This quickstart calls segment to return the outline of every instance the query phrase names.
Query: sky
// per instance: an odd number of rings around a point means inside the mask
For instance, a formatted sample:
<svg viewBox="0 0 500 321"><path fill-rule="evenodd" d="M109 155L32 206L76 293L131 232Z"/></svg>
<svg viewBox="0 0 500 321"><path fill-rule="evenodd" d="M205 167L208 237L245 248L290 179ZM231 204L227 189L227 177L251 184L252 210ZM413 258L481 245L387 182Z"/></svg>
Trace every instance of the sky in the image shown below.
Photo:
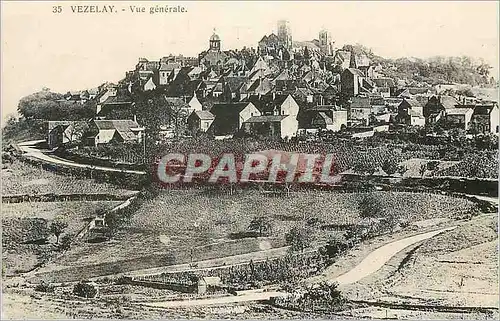
<svg viewBox="0 0 500 321"><path fill-rule="evenodd" d="M317 38L319 30L324 27L330 31L336 47L358 43L371 48L375 54L385 57L415 57L424 58L437 55L450 56L466 55L483 59L493 67L492 74L497 78L499 68L498 1L394 2L334 2L321 1L293 2L278 1L274 2L246 1L195 2L97 1L24 2L2 1L1 16L1 78L2 126L8 115L16 112L19 99L45 87L58 92L96 87L106 81L115 82L123 78L127 70L132 70L140 57L156 60L171 53L193 56L208 48L208 40L214 29L222 39L222 50L256 46L262 36L276 31L277 20L288 19L294 40L302 41ZM115 5L117 13L72 13L71 5ZM150 7L179 6L186 7L186 13L149 13ZM129 6L146 7L146 13L131 13ZM52 13L53 6L61 5L62 13Z"/></svg>

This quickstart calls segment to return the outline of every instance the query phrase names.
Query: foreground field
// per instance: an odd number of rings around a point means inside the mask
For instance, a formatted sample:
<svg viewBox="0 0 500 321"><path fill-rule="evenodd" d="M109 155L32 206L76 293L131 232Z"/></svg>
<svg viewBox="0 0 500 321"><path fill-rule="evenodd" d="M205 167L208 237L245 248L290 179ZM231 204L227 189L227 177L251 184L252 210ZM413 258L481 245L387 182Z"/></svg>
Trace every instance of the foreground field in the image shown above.
<svg viewBox="0 0 500 321"><path fill-rule="evenodd" d="M224 257L284 246L284 234L294 226L314 221L318 241L325 240L337 234L345 227L360 224L365 220L360 217L359 204L366 194L360 193L353 194L318 192L293 193L288 196L269 196L256 191L247 190L235 195L211 195L195 190L186 191L165 191L154 199L144 203L121 232L111 241L95 244L86 243L72 249L63 257L40 271L40 277L47 277L53 281L62 281L158 267L195 261ZM378 192L373 194L380 202L382 216L394 216L398 219L410 221L444 217L449 218L457 218L476 211L475 203L463 199L430 194ZM265 215L271 220L272 231L267 238L247 237L249 222L256 216Z"/></svg>
<svg viewBox="0 0 500 321"><path fill-rule="evenodd" d="M355 284L343 287L343 291L352 299L359 300L372 300L400 304L437 305L455 307L475 307L498 308L499 283L498 278L498 240L497 219L496 215L487 214L460 223L456 229L446 232L412 247L401 253L389 264L374 275Z"/></svg>
<svg viewBox="0 0 500 321"><path fill-rule="evenodd" d="M116 318L139 319L179 318L242 319L274 318L279 319L344 319L357 318L438 319L464 319L493 320L498 319L498 312L492 311L459 312L459 307L474 303L470 301L437 301L424 290L429 286L427 279L431 279L435 284L444 288L448 285L441 276L450 270L442 272L438 268L422 270L416 265L410 265L410 269L417 266L417 270L407 270L409 260L405 259L406 255L416 256L417 261L426 261L427 257L418 251L410 251L397 258L376 275L342 290L351 299L371 299L395 303L394 307L359 306L355 305L350 310L342 311L335 315L322 313L307 313L285 310L258 303L183 307L179 308L152 308L142 303L178 299L184 296L168 290L157 290L138 286L102 284L99 299L83 299L72 296L70 286L59 287L54 294L36 294L28 297L32 290L22 290L8 289L4 293L7 310L5 314L7 318L14 318L19 310L35 318ZM462 246L465 236L468 244L482 244L496 233L489 229L494 229L495 219L490 216L482 216L469 222L458 222L460 227L431 239L418 248L427 253L435 251L452 253ZM369 252L381 244L393 239L390 234L359 245L355 252L345 257L348 261L353 257L366 255L365 248ZM446 305L451 308L457 307L457 312L407 309L396 307L402 303L413 304ZM417 222L415 226L426 226L426 228L446 224L446 220L433 220L429 222ZM479 274L485 271L480 267L467 267L469 275L475 275L476 280L481 280ZM460 240L446 250L442 244L439 248L431 246L450 239ZM411 292L422 297L418 299L394 292L399 285L404 293ZM490 252L481 263L487 264L495 260L495 254ZM463 253L460 249L457 256L464 259L477 256ZM411 232L411 228L393 236L398 239ZM490 291L495 281L495 276L491 274L484 274L485 279L491 277ZM477 296L477 292L467 284L467 292ZM477 233L477 229L485 229L484 235ZM404 283L407 277L415 277L408 283ZM457 291L456 296L463 295L463 291ZM438 258L445 262L449 257ZM346 267L338 266L339 271ZM419 286L420 282L424 283L423 287ZM417 282L416 277L423 280ZM472 250L478 251L473 245Z"/></svg>
<svg viewBox="0 0 500 321"><path fill-rule="evenodd" d="M2 204L2 236L3 266L7 275L30 270L45 259L46 255L50 255L55 238L50 232L49 227L54 220L64 221L67 225L62 234L74 235L80 231L91 218L92 220L97 210L108 210L120 204L120 202L108 201L101 201L99 202L49 202L45 203L39 202L8 204Z"/></svg>
<svg viewBox="0 0 500 321"><path fill-rule="evenodd" d="M123 189L107 183L98 183L89 179L78 179L73 177L54 174L41 168L35 167L16 160L13 164L8 164L1 170L2 182L2 195L27 194L33 195L50 193L59 194L84 193L96 194L103 193L117 195L130 194L129 190Z"/></svg>
<svg viewBox="0 0 500 321"><path fill-rule="evenodd" d="M399 272L399 276L388 291L395 297L407 297L412 299L452 306L473 306L498 307L499 288L498 273L498 221L496 215L492 215L475 219L469 223L462 225L454 231L447 232L427 242L413 253L410 260Z"/></svg>

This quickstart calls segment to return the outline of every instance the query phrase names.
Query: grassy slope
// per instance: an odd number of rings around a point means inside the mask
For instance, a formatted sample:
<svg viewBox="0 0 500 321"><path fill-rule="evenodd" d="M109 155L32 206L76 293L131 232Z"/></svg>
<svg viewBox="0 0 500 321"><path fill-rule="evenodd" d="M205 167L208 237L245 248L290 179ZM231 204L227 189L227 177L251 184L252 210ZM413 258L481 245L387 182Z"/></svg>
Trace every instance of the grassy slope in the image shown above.
<svg viewBox="0 0 500 321"><path fill-rule="evenodd" d="M56 218L60 218L69 224L64 233L75 234L86 225L85 219L93 216L97 208L110 209L121 203L119 202L52 202L50 203L34 203L2 204L2 245L3 263L8 274L18 270L25 271L34 267L42 258L46 254L50 254L52 250L52 244L43 245L29 244L24 244L24 242L42 239L51 236L48 228L51 222Z"/></svg>
<svg viewBox="0 0 500 321"><path fill-rule="evenodd" d="M219 244L208 249L201 247L196 250L195 258L226 256L258 250L255 238L237 241L235 246L228 246L230 233L246 231L250 220L256 215L267 215L273 219L273 236L281 245L287 230L304 219L316 217L328 224L354 224L360 221L357 206L361 194L341 194L317 192L294 194L289 197L269 197L256 191L246 191L238 195L228 196L203 195L198 191L179 192L170 190L144 205L135 213L128 227L112 241L98 244L85 244L78 248L73 249L63 258L47 267L46 271L57 269L61 265L74 267L73 272L83 272L82 266L101 263L100 267L95 267L94 273L99 274L103 271L123 271L131 268L140 269L185 262L190 248L210 244ZM419 220L436 217L452 217L458 212L472 210L475 206L469 201L438 195L407 193L391 193L381 192L377 194L384 205L384 213L392 213L399 217L406 217L412 220ZM160 242L160 236L168 240L167 244ZM69 271L60 274L65 278L70 275ZM93 272L86 268L85 275ZM332 232L322 232L323 237Z"/></svg>
<svg viewBox="0 0 500 321"><path fill-rule="evenodd" d="M498 306L498 240L497 219L496 215L478 217L460 226L455 230L444 233L429 240L416 250L410 262L401 272L401 279L388 290L394 295L402 295L429 302L437 302L443 304L463 306Z"/></svg>

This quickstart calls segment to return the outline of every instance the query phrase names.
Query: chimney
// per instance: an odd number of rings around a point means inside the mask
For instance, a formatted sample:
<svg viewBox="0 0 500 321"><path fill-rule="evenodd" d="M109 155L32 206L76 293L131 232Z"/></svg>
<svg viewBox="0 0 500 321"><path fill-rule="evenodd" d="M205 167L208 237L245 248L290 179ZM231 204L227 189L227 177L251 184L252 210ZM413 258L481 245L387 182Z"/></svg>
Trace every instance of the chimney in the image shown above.
<svg viewBox="0 0 500 321"><path fill-rule="evenodd" d="M277 93L273 92L273 102L276 98L276 94Z"/></svg>
<svg viewBox="0 0 500 321"><path fill-rule="evenodd" d="M134 114L133 118L134 122L137 122L137 118L135 114Z"/></svg>

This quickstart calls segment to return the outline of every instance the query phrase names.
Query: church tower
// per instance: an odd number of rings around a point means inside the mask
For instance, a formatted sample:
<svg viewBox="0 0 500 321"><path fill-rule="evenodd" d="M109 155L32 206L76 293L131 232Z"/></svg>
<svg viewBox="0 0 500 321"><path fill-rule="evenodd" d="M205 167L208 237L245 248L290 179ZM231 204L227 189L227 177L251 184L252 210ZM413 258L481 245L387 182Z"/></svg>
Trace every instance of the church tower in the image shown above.
<svg viewBox="0 0 500 321"><path fill-rule="evenodd" d="M319 33L319 45L320 49L323 54L328 56L332 55L332 44L331 35L329 31L325 29L322 29Z"/></svg>
<svg viewBox="0 0 500 321"><path fill-rule="evenodd" d="M289 21L285 20L280 20L279 19L277 28L278 26L277 36L279 39L280 44L285 48L289 50L292 48L292 35L290 26Z"/></svg>
<svg viewBox="0 0 500 321"><path fill-rule="evenodd" d="M209 50L219 52L221 49L221 41L219 36L215 33L215 28L214 31L211 37L209 42L210 44Z"/></svg>

